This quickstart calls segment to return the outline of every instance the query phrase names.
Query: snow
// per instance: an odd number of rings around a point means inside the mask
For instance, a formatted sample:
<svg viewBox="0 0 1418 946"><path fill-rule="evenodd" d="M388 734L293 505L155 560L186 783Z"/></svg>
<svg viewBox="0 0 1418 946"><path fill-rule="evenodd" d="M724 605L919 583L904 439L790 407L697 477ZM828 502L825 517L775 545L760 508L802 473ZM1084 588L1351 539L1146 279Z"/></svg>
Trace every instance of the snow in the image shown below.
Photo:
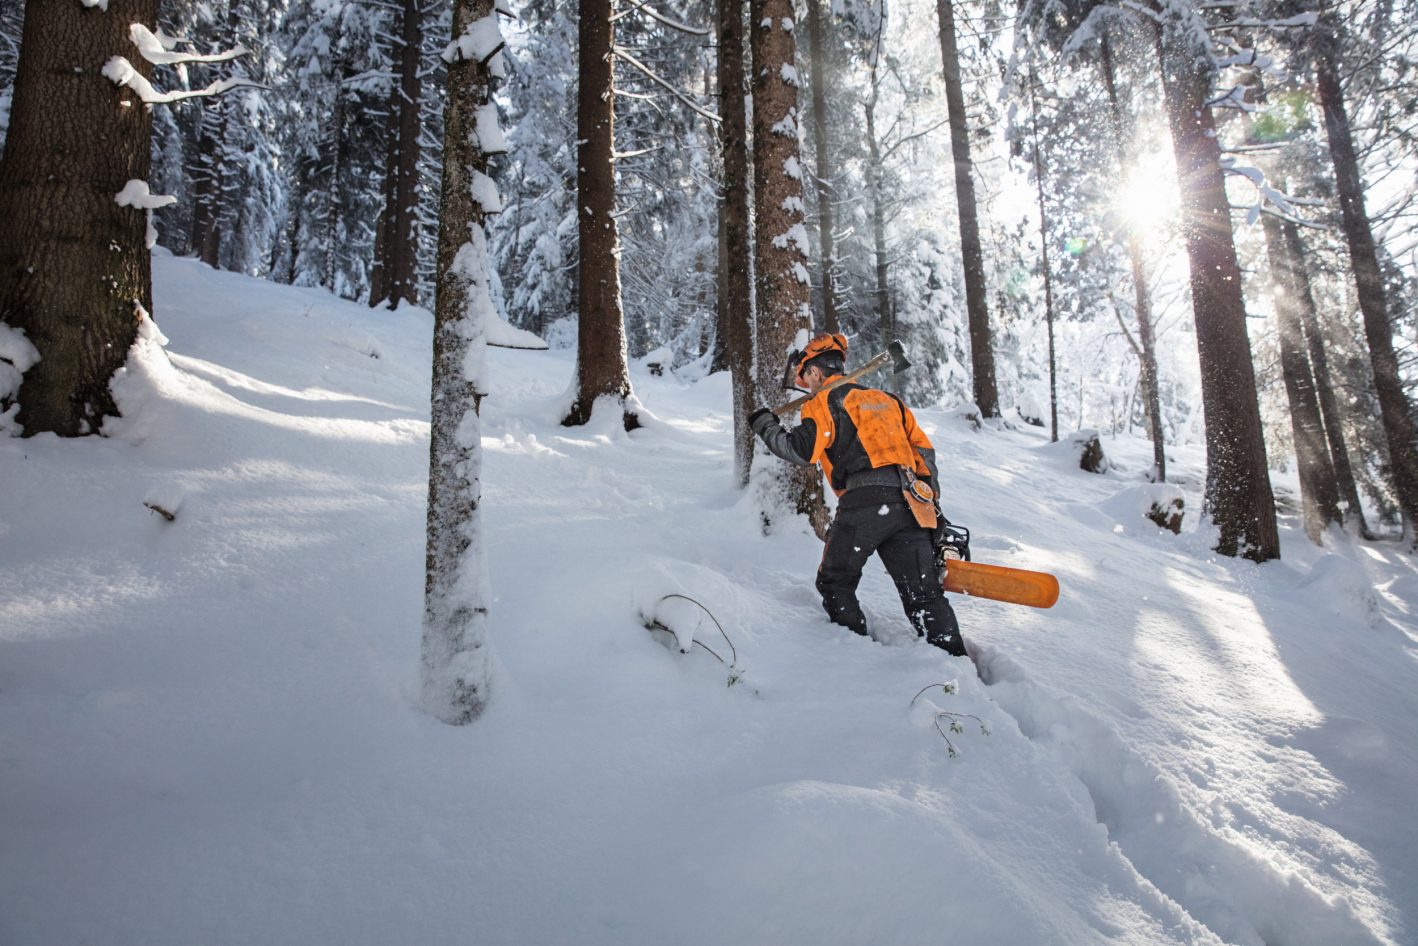
<svg viewBox="0 0 1418 946"><path fill-rule="evenodd" d="M473 198L477 201L484 213L499 213L504 208L495 182L487 175L475 169L470 169L471 186Z"/></svg>
<svg viewBox="0 0 1418 946"><path fill-rule="evenodd" d="M800 84L798 72L792 64L784 63L780 69L780 77L786 84L796 87Z"/></svg>
<svg viewBox="0 0 1418 946"><path fill-rule="evenodd" d="M450 64L460 59L482 62L487 59L489 73L495 78L505 78L506 72L502 54L499 50L505 45L495 12L478 19L467 26L463 34L448 44L442 54L444 61Z"/></svg>
<svg viewBox="0 0 1418 946"><path fill-rule="evenodd" d="M145 240L147 248L151 250L156 244L158 234L153 222L152 210L176 204L177 197L169 195L155 195L151 193L147 182L135 179L129 181L115 197L116 203L121 206L144 210L146 215L146 233Z"/></svg>
<svg viewBox="0 0 1418 946"><path fill-rule="evenodd" d="M28 339L24 332L0 321L0 410L0 437L15 435L20 432L14 419L19 409L18 405L8 403L18 393L25 372L40 360L39 352Z"/></svg>
<svg viewBox="0 0 1418 946"><path fill-rule="evenodd" d="M486 155L505 153L507 149L507 142L498 120L497 106L490 102L477 108L475 115L475 133L480 150Z"/></svg>
<svg viewBox="0 0 1418 946"><path fill-rule="evenodd" d="M137 72L127 58L116 56L109 59L101 69L101 74L119 86L130 87L145 104L167 104L192 98L218 95L239 87L257 87L255 83L239 76L215 81L203 89L172 92L162 92L153 87L150 82Z"/></svg>
<svg viewBox="0 0 1418 946"><path fill-rule="evenodd" d="M975 560L1056 572L1064 594L1048 612L959 597L955 605L980 670L913 639L883 569L870 564L860 589L875 641L828 624L811 583L821 546L800 521L763 536L754 497L733 488L728 379L633 376L646 426L627 435L615 409L576 429L558 425L575 353L490 350L480 429L495 660L492 704L473 725L449 728L418 710L431 316L409 305L393 313L155 255L155 312L114 388L125 414L97 439L0 439L0 837L0 940L15 946L44 943L795 944L1406 944L1418 934L1418 826L1410 816L1418 766L1418 566L1396 546L1327 535L1323 550L1307 543L1297 515L1281 516L1283 560L1264 565L1214 556L1190 520L1179 537L1140 519L1151 444L1103 436L1112 470L1093 476L1037 427L969 424L960 405L912 405L943 459L945 513L972 529ZM1205 463L1200 447L1176 447L1168 465L1193 517ZM0 332L0 352L24 351L14 332Z"/></svg>
<svg viewBox="0 0 1418 946"><path fill-rule="evenodd" d="M82 5L87 8L97 8L107 13L108 5L108 0L81 0Z"/></svg>
<svg viewBox="0 0 1418 946"><path fill-rule="evenodd" d="M130 27L130 38L144 59L155 65L182 65L192 63L211 63L224 62L245 55L248 51L239 45L230 50L210 55L191 54L173 52L178 41L160 34L155 35L142 23L132 23Z"/></svg>
<svg viewBox="0 0 1418 946"><path fill-rule="evenodd" d="M801 223L796 223L786 233L774 238L772 243L776 248L784 249L791 245L795 246L804 258L809 257L810 253L809 238L805 226Z"/></svg>

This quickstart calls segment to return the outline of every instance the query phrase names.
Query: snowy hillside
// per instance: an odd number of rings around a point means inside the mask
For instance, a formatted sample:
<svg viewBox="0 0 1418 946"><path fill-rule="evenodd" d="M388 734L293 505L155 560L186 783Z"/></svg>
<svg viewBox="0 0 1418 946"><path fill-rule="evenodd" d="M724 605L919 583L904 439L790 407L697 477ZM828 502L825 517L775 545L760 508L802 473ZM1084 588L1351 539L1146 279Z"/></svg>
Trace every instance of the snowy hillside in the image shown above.
<svg viewBox="0 0 1418 946"><path fill-rule="evenodd" d="M956 608L981 670L910 638L885 571L871 564L862 594L879 643L828 624L811 583L821 546L802 526L763 538L750 500L732 488L727 379L633 378L650 422L627 436L616 418L576 430L556 425L572 368L569 352L492 351L493 396L484 405L485 490L498 670L492 707L474 726L450 729L415 710L427 463L428 313L410 307L393 314L163 256L155 258L156 314L168 354L151 341L116 385L126 416L105 440L0 439L0 944L805 944L1401 944L1418 942L1418 739L1418 568L1391 544L1307 544L1293 513L1282 518L1284 560L1262 566L1211 556L1204 535L1162 533L1140 516L1148 444L1104 440L1115 470L1090 476L1036 428L976 430L949 409L917 412L943 460L946 514L974 530L976 559L1058 573L1064 597L1050 612L957 598ZM694 597L714 613L738 658L732 671L699 646L684 655L645 623L657 616L731 660L724 635L673 593ZM1203 460L1194 448L1174 454L1193 527ZM949 758L938 712L967 717Z"/></svg>

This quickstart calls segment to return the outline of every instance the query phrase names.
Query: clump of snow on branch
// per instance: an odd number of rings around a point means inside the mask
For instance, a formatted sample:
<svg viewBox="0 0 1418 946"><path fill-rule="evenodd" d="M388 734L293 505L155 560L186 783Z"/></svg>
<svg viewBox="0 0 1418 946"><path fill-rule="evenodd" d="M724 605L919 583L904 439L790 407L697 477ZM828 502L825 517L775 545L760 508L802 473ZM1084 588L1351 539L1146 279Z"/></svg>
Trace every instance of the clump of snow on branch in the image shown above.
<svg viewBox="0 0 1418 946"><path fill-rule="evenodd" d="M785 63L781 66L780 75L783 81L787 84L795 87L799 86L799 78L797 70L792 64Z"/></svg>
<svg viewBox="0 0 1418 946"><path fill-rule="evenodd" d="M490 74L497 78L504 78L506 74L501 50L505 45L495 14L489 14L469 24L463 34L451 42L442 53L443 60L450 64L461 59L481 63L486 62Z"/></svg>
<svg viewBox="0 0 1418 946"><path fill-rule="evenodd" d="M485 213L493 214L501 212L503 208L501 198L495 183L489 176L475 169L471 169L471 185L472 195Z"/></svg>
<svg viewBox="0 0 1418 946"><path fill-rule="evenodd" d="M157 231L153 221L153 210L177 203L177 197L169 195L155 195L151 193L147 182L133 179L115 196L115 201L118 205L143 210L146 215L146 234L145 239L146 247L150 250L156 245Z"/></svg>
<svg viewBox="0 0 1418 946"><path fill-rule="evenodd" d="M801 215L805 215L805 206L801 197L796 195L790 195L782 202L781 207L791 213Z"/></svg>
<svg viewBox="0 0 1418 946"><path fill-rule="evenodd" d="M784 169L786 174L791 178L795 180L802 180L802 174L801 168L796 156L789 156L784 163Z"/></svg>
<svg viewBox="0 0 1418 946"><path fill-rule="evenodd" d="M476 108L474 133L480 150L487 155L504 153L508 150L506 139L499 123L496 104L490 102Z"/></svg>
<svg viewBox="0 0 1418 946"><path fill-rule="evenodd" d="M783 119L773 125L770 129L772 133L788 137L796 138L798 134L797 116L797 112L796 108L790 108L788 112Z"/></svg>
<svg viewBox="0 0 1418 946"><path fill-rule="evenodd" d="M207 55L191 53L179 53L174 51L178 41L160 33L155 35L142 24L135 23L130 26L130 38L145 60L155 65L179 65L191 63L213 63L229 61L247 54L248 50L239 44L231 49L219 53Z"/></svg>
<svg viewBox="0 0 1418 946"><path fill-rule="evenodd" d="M810 285L810 276L808 271L802 263L794 262L792 268L794 275L799 283L803 285Z"/></svg>
<svg viewBox="0 0 1418 946"><path fill-rule="evenodd" d="M108 8L108 0L81 0L82 5L87 8L97 8L107 13Z"/></svg>
<svg viewBox="0 0 1418 946"><path fill-rule="evenodd" d="M243 77L234 77L215 81L204 89L178 92L163 92L156 90L147 79L140 75L126 58L118 56L110 59L102 68L101 73L120 87L130 87L146 105L165 104L193 98L218 95L238 87L253 87L260 88L259 84Z"/></svg>
<svg viewBox="0 0 1418 946"><path fill-rule="evenodd" d="M795 22L793 18L789 17L784 17L781 21L782 28L788 32L793 32L795 28Z"/></svg>
<svg viewBox="0 0 1418 946"><path fill-rule="evenodd" d="M791 227L786 233L773 238L772 242L774 247L780 249L787 249L790 244L794 245L805 259L810 256L809 238L806 228L801 222Z"/></svg>
<svg viewBox="0 0 1418 946"><path fill-rule="evenodd" d="M0 436L17 435L21 432L14 419L20 405L10 403L18 393L25 372L40 360L40 354L23 332L0 321L0 407L7 407L0 415Z"/></svg>

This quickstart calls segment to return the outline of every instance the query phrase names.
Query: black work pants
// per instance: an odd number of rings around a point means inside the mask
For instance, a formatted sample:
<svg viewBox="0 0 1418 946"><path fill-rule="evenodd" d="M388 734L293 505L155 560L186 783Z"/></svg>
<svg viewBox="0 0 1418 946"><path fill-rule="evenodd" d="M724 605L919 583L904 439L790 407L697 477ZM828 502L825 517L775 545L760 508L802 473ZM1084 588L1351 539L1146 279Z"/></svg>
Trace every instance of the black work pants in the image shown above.
<svg viewBox="0 0 1418 946"><path fill-rule="evenodd" d="M865 636L867 622L855 595L864 566L873 553L878 554L895 584L907 617L919 635L956 657L966 654L956 617L944 593L939 570L935 565L930 531L919 526L905 500L857 502L850 491L844 497L830 530L816 582L825 610L832 621Z"/></svg>

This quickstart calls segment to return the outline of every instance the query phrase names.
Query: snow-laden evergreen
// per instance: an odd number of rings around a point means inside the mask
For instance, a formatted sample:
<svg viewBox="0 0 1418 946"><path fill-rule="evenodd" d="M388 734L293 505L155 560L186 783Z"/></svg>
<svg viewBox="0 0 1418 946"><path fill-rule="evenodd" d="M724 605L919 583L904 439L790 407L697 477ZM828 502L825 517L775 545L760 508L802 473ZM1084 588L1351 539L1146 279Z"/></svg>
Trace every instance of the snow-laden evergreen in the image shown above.
<svg viewBox="0 0 1418 946"><path fill-rule="evenodd" d="M572 430L559 425L570 354L491 349L482 418L482 492L493 596L488 620L498 659L492 703L473 727L448 728L418 709L431 316L417 307L378 313L315 289L281 287L156 254L155 314L114 390L124 414L101 438L0 440L0 942L39 943L802 944L1406 944L1418 930L1418 827L1409 815L1418 765L1411 729L1418 714L1418 568L1394 543L1306 542L1294 507L1294 478L1278 477L1284 559L1262 565L1212 555L1212 535L1191 531L1204 460L1195 446L1170 451L1189 517L1179 537L1144 520L1150 447L1142 438L1103 436L1112 469L1101 477L1077 470L1074 448L1029 427L975 429L956 407L916 405L941 459L946 514L973 529L976 559L1058 573L1064 597L1048 612L959 597L954 603L980 668L911 639L889 579L872 565L861 592L877 640L864 640L826 622L811 583L821 546L803 524L763 537L752 497L733 488L727 380L635 374L643 427L627 435L614 411ZM658 620L720 654L728 664L645 625ZM716 624L671 593L691 596L712 610Z"/></svg>

